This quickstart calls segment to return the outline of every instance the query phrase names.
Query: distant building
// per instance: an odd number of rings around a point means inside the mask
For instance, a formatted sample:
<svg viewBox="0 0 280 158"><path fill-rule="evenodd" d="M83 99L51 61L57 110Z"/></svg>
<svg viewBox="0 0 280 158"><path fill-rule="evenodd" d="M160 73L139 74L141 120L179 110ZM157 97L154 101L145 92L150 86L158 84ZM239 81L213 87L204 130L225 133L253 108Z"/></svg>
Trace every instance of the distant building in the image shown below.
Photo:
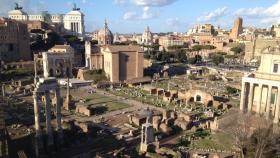
<svg viewBox="0 0 280 158"><path fill-rule="evenodd" d="M186 42L182 39L177 36L163 36L159 37L159 45L164 47L164 48L168 50L168 47L173 46L183 46Z"/></svg>
<svg viewBox="0 0 280 158"><path fill-rule="evenodd" d="M86 61L86 65L90 70L94 70L103 69L106 74L107 78L112 82L122 82L135 79L143 78L143 52L141 48L142 47L137 46L125 45L116 45L94 46L92 47L90 42L86 42L85 47L86 48L85 53Z"/></svg>
<svg viewBox="0 0 280 158"><path fill-rule="evenodd" d="M190 35L213 35L214 33L214 26L210 24L203 24L201 25L197 25L193 27L193 28L189 30L187 34Z"/></svg>
<svg viewBox="0 0 280 158"><path fill-rule="evenodd" d="M70 34L80 36L84 36L85 29L84 22L84 15L80 10L80 8L77 8L76 5L74 5L73 10L64 15L60 14L56 15L52 15L45 11L40 14L34 15L29 15L21 9L23 8L21 7L20 7L16 4L15 9L8 12L8 17L15 20L20 21L41 21L45 22L49 24L63 24L65 30Z"/></svg>
<svg viewBox="0 0 280 158"><path fill-rule="evenodd" d="M67 45L56 45L47 52L43 52L42 55L43 65L44 77L68 77L66 76L72 77L72 71L74 60L74 50L71 46Z"/></svg>
<svg viewBox="0 0 280 158"><path fill-rule="evenodd" d="M240 17L239 17L235 20L234 25L231 32L230 37L233 39L238 39L240 34L244 33L243 32L243 19Z"/></svg>
<svg viewBox="0 0 280 158"><path fill-rule="evenodd" d="M0 60L7 61L7 62L12 61L27 60L31 60L31 54L29 42L30 42L29 33L27 29L27 25L17 21L5 18L0 18Z"/></svg>
<svg viewBox="0 0 280 158"><path fill-rule="evenodd" d="M114 38L112 33L108 26L108 24L106 20L105 19L104 26L100 31L99 29L98 36L98 45L108 45L113 44L113 40Z"/></svg>
<svg viewBox="0 0 280 158"><path fill-rule="evenodd" d="M240 110L249 113L254 112L258 115L264 115L266 119L272 118L274 123L279 123L280 96L280 47L267 47L261 56L261 63L258 71L248 75L242 78L242 87L241 91Z"/></svg>
<svg viewBox="0 0 280 158"><path fill-rule="evenodd" d="M270 46L270 47L274 47L278 45L278 40L276 39L266 39L253 37L252 40L253 41L246 41L244 42L245 46L245 53L244 60L246 63L250 63L252 60L256 60L259 61L261 57L262 53L264 49Z"/></svg>
<svg viewBox="0 0 280 158"><path fill-rule="evenodd" d="M153 36L149 28L149 26L147 26L143 34L142 33L141 44L148 45L152 45L153 43Z"/></svg>

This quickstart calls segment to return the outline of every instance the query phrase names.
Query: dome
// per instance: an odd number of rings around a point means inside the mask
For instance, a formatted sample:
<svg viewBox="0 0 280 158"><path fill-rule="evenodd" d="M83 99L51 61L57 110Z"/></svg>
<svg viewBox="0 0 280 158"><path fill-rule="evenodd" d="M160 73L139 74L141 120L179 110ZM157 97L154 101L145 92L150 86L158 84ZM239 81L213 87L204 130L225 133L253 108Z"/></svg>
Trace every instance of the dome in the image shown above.
<svg viewBox="0 0 280 158"><path fill-rule="evenodd" d="M114 38L113 34L108 27L108 25L105 19L104 27L100 30L99 29L98 36L98 44L102 45L111 44L113 43L113 38Z"/></svg>
<svg viewBox="0 0 280 158"><path fill-rule="evenodd" d="M103 36L113 36L113 35L109 28L108 29L108 25L106 21L105 20L104 26L98 33L98 35Z"/></svg>

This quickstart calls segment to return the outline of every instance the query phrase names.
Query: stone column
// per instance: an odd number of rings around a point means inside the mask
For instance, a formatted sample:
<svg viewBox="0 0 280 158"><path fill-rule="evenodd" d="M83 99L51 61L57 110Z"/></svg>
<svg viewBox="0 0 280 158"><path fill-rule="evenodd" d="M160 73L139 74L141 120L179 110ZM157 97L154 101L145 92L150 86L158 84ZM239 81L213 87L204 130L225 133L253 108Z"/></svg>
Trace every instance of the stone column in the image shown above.
<svg viewBox="0 0 280 158"><path fill-rule="evenodd" d="M57 130L59 134L60 139L62 137L62 133L61 120L61 103L60 90L58 87L55 92L56 102L56 118Z"/></svg>
<svg viewBox="0 0 280 158"><path fill-rule="evenodd" d="M6 93L5 88L5 84L2 84L2 96L5 97Z"/></svg>
<svg viewBox="0 0 280 158"><path fill-rule="evenodd" d="M35 137L35 150L36 156L39 156L39 149L42 147L41 136L40 119L40 106L38 104L38 94L35 89L33 94L34 104L34 118L36 134Z"/></svg>
<svg viewBox="0 0 280 158"><path fill-rule="evenodd" d="M51 105L50 100L50 95L49 91L46 91L45 94L45 101L46 117L46 130L47 130L46 132L48 136L48 145L52 145L53 143L53 139L51 125L51 108L50 103Z"/></svg>
<svg viewBox="0 0 280 158"><path fill-rule="evenodd" d="M269 119L270 113L271 104L271 100L272 86L270 85L268 85L268 93L266 103L266 110L265 114L267 121Z"/></svg>
<svg viewBox="0 0 280 158"><path fill-rule="evenodd" d="M256 113L259 115L260 115L261 106L262 98L263 85L261 84L259 84L259 98L258 96L259 99L258 100Z"/></svg>
<svg viewBox="0 0 280 158"><path fill-rule="evenodd" d="M278 93L277 91L278 95L277 93L277 99L275 111L274 121L272 121L276 124L279 123L279 116L280 102L280 87L278 87Z"/></svg>
<svg viewBox="0 0 280 158"><path fill-rule="evenodd" d="M240 104L240 111L244 112L246 97L246 88L245 83L243 80L242 83L241 95Z"/></svg>
<svg viewBox="0 0 280 158"><path fill-rule="evenodd" d="M253 104L253 99L254 93L253 89L254 91L254 83L250 83L249 95L248 102L248 112L251 112Z"/></svg>

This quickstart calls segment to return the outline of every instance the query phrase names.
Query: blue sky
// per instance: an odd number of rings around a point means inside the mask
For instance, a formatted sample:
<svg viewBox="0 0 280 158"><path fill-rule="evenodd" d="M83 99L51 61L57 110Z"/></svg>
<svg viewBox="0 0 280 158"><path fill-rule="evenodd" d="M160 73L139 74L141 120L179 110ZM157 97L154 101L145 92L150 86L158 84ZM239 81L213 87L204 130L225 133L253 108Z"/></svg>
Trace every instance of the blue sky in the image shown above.
<svg viewBox="0 0 280 158"><path fill-rule="evenodd" d="M86 31L92 31L98 29L103 26L104 20L106 18L109 24L110 29L115 33L141 33L148 24L153 32L165 32L169 31L186 32L188 28L189 28L195 24L204 23L211 23L226 28L231 28L233 21L238 15L243 17L245 26L252 26L267 27L274 23L280 23L280 0L0 0L0 15L5 16L8 10L12 9L14 5L14 2L18 2L24 7L26 12L31 13L47 10L51 13L66 13L72 9L73 3L76 3L77 5L85 15Z"/></svg>

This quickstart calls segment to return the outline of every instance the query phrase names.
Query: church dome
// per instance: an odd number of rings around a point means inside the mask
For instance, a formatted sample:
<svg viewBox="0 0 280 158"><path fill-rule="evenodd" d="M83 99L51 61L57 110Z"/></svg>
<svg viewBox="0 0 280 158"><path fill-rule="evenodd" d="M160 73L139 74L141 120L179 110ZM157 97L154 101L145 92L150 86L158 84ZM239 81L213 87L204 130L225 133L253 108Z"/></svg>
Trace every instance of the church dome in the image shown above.
<svg viewBox="0 0 280 158"><path fill-rule="evenodd" d="M104 26L100 31L99 29L98 36L98 44L103 45L108 44L112 44L113 42L113 33L111 31L108 27L108 25L106 21L105 20Z"/></svg>

